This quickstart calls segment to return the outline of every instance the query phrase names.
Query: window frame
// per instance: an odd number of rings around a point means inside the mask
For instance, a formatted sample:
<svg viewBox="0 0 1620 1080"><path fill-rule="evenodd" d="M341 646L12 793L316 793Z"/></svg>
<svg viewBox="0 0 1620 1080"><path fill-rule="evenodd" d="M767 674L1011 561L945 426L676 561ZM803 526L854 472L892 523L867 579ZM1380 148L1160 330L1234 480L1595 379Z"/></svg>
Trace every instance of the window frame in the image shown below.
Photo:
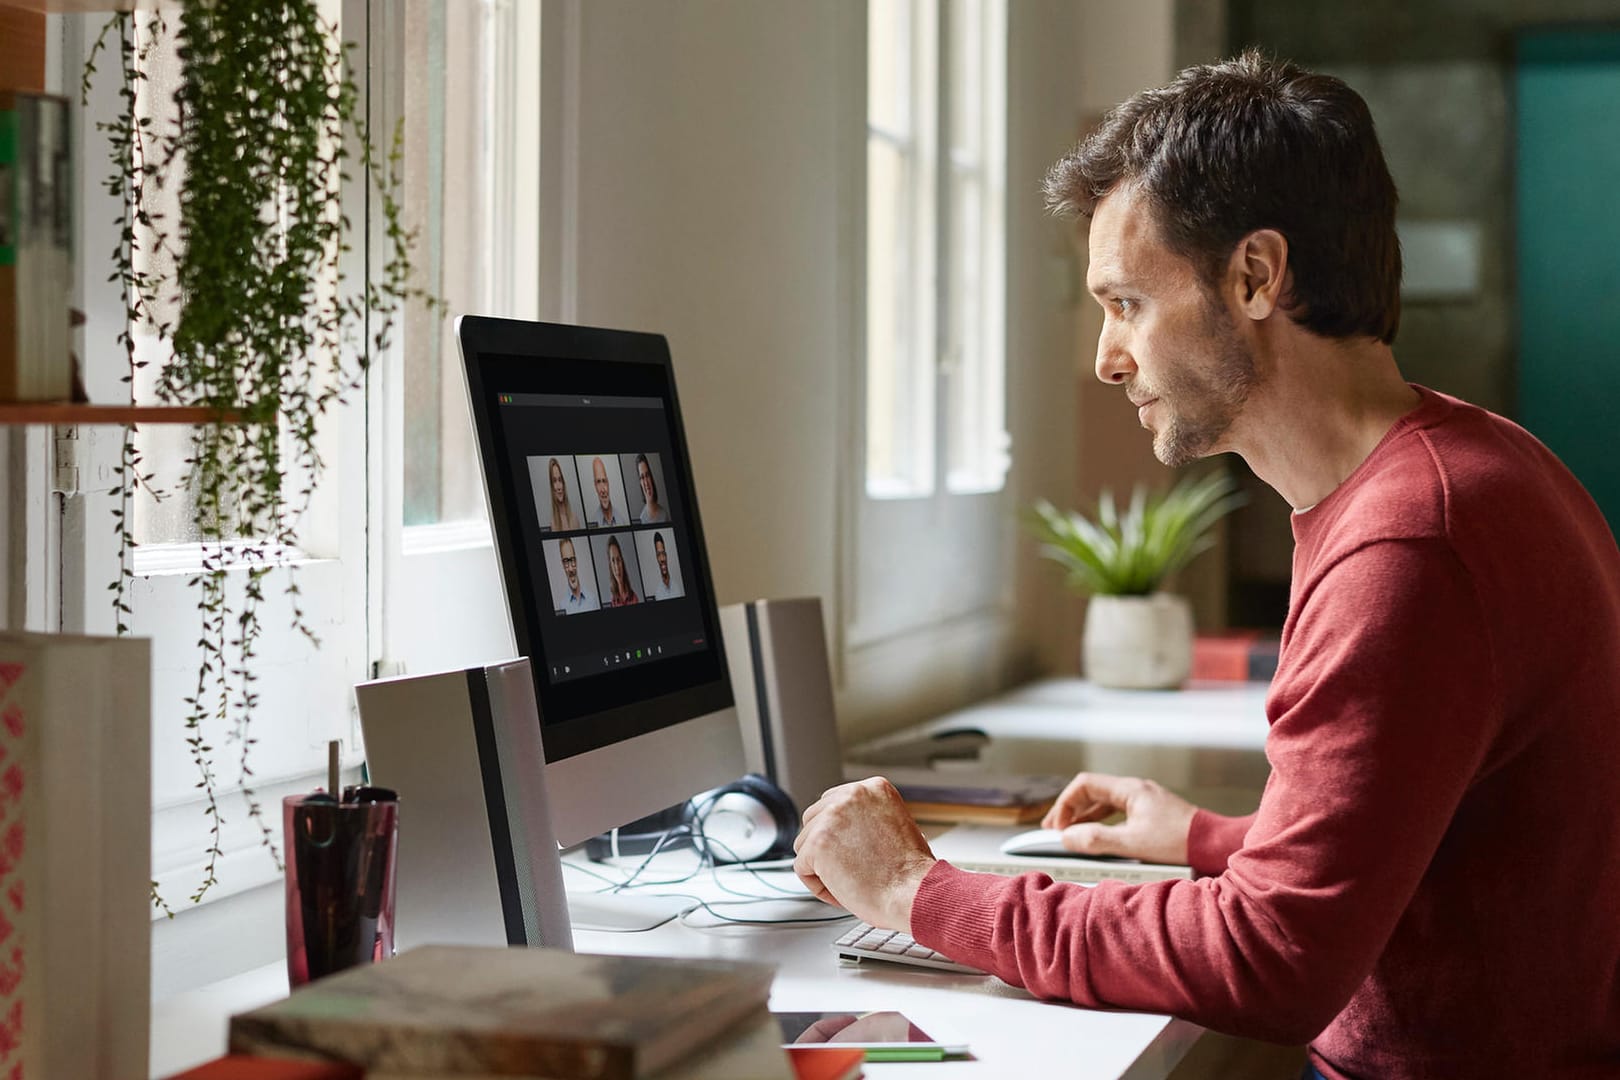
<svg viewBox="0 0 1620 1080"><path fill-rule="evenodd" d="M1012 589L1011 456L1003 454L998 483L951 485L948 437L933 439L933 484L928 492L895 497L871 492L867 458L869 436L867 328L870 315L866 257L869 208L864 180L847 182L858 203L848 224L855 257L849 260L854 279L850 432L854 452L849 462L841 577L843 618L842 647L853 667L865 667L874 657L902 652L920 658L945 638L981 647L988 656L1008 631ZM941 197L933 223L936 260L926 275L934 291L934 430L949 434L948 369L942 345L949 340L949 276L940 270L948 256L949 205ZM864 6L850 37L859 40L860 73L843 113L851 122L858 114L859 151L851 144L850 155L864 179L869 135L868 12ZM938 55L948 58L951 39L950 0L908 0L936 6L939 18ZM1005 437L1005 359L1008 334L1004 314L1000 322L1001 429ZM1006 128L1003 120L999 198L1003 237L1006 229L1005 170ZM939 108L934 118L937 136L948 149L949 109ZM935 65L938 101L948 100L948 63ZM937 154L935 184L948 185L951 163L945 153ZM1003 241L1003 265L993 284L1005 313L1005 245ZM1005 72L1006 35L1003 31L1001 72ZM1005 21L1006 4L991 0ZM1000 99L1005 114L1005 84Z"/></svg>

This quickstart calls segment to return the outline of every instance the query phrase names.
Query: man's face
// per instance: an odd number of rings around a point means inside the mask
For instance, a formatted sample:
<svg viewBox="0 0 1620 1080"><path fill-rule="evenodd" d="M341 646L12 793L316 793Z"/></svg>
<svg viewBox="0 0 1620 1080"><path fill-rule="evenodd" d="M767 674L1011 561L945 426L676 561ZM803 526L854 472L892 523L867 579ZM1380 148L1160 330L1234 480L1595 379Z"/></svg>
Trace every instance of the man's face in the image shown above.
<svg viewBox="0 0 1620 1080"><path fill-rule="evenodd" d="M1097 345L1096 374L1105 383L1123 385L1131 402L1138 406L1140 423L1153 434L1155 455L1166 465L1177 466L1233 447L1223 442L1257 380L1254 354L1219 295L1205 284L1194 264L1171 250L1162 239L1150 204L1130 186L1108 193L1095 208L1089 234L1090 260L1086 287L1104 308L1104 326Z"/></svg>
<svg viewBox="0 0 1620 1080"><path fill-rule="evenodd" d="M610 495L610 488L607 473L602 459L596 458L593 462L593 469L594 485L602 508L605 512L611 508Z"/></svg>
<svg viewBox="0 0 1620 1080"><path fill-rule="evenodd" d="M667 585L669 581L668 563L665 545L661 539L655 542L655 554L663 582Z"/></svg>
<svg viewBox="0 0 1620 1080"><path fill-rule="evenodd" d="M580 589L574 545L570 540L565 539L560 542L559 550L563 568L571 590L575 594L580 593Z"/></svg>
<svg viewBox="0 0 1620 1080"><path fill-rule="evenodd" d="M654 498L652 477L649 465L644 461L638 461L637 465L639 482L645 503L651 504Z"/></svg>

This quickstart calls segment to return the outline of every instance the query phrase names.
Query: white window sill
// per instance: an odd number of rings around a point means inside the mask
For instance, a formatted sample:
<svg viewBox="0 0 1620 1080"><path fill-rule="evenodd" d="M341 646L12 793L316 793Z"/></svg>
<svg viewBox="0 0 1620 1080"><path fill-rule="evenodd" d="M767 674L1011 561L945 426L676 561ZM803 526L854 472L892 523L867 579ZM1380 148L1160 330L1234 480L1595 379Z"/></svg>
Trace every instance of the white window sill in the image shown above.
<svg viewBox="0 0 1620 1080"><path fill-rule="evenodd" d="M153 1001L150 1029L149 1076L168 1077L222 1055L226 1050L229 1016L270 1003L289 993L284 959L208 984Z"/></svg>

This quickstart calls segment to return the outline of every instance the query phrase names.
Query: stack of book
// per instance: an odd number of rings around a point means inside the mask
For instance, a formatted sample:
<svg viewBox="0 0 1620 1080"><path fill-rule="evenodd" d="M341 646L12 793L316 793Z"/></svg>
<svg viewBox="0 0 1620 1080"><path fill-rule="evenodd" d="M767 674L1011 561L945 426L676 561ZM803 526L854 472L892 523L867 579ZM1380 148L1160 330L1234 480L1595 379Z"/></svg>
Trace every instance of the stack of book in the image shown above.
<svg viewBox="0 0 1620 1080"><path fill-rule="evenodd" d="M69 401L73 391L71 344L73 162L67 98L0 89L0 401Z"/></svg>
<svg viewBox="0 0 1620 1080"><path fill-rule="evenodd" d="M147 1076L150 979L150 648L146 640L0 632L0 970L0 1077L133 1079Z"/></svg>
<svg viewBox="0 0 1620 1080"><path fill-rule="evenodd" d="M991 825L1019 825L1039 822L1066 785L1067 776L999 773L980 770L940 769L912 766L877 766L859 763L846 763L844 771L847 781L882 775L896 787L915 821L939 823L975 823Z"/></svg>
<svg viewBox="0 0 1620 1080"><path fill-rule="evenodd" d="M1277 670L1281 638L1275 633L1258 630L1230 630L1221 633L1201 634L1195 638L1190 678L1195 681L1207 680L1228 681L1270 681Z"/></svg>
<svg viewBox="0 0 1620 1080"><path fill-rule="evenodd" d="M310 983L278 1002L230 1019L229 1052L247 1057L345 1063L362 1069L367 1080L411 1080L497 1077L556 1080L741 1080L749 1078L792 1080L795 1074L767 1005L773 966L730 961L576 954L552 949L425 945L382 963L359 967Z"/></svg>

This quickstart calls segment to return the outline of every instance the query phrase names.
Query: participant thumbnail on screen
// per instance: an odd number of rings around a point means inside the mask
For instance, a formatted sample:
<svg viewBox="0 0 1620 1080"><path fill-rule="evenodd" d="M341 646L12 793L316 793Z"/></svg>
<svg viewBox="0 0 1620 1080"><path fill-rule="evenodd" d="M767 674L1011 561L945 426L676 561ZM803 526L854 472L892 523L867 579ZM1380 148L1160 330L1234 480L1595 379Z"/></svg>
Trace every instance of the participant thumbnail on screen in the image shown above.
<svg viewBox="0 0 1620 1080"><path fill-rule="evenodd" d="M667 523L670 519L664 492L664 480L659 453L621 454L620 459L624 473L632 482L629 489L629 511L635 521L641 524L654 524Z"/></svg>
<svg viewBox="0 0 1620 1080"><path fill-rule="evenodd" d="M668 600L685 595L673 530L665 528L640 530L635 534L637 553L640 558L644 598L652 600Z"/></svg>
<svg viewBox="0 0 1620 1080"><path fill-rule="evenodd" d="M575 458L581 479L589 484L585 514L588 525L593 528L607 528L622 527L631 523L626 507L626 498L623 479L619 466L618 455L606 453L581 455Z"/></svg>
<svg viewBox="0 0 1620 1080"><path fill-rule="evenodd" d="M581 505L580 492L573 457L568 455L541 455L527 457L527 462L541 531L554 532L565 532L584 528L579 510Z"/></svg>
<svg viewBox="0 0 1620 1080"><path fill-rule="evenodd" d="M543 541L542 547L555 613L570 615L600 609L591 552L587 537L582 537Z"/></svg>
<svg viewBox="0 0 1620 1080"><path fill-rule="evenodd" d="M604 606L621 607L641 602L641 575L633 535L626 532L606 535L593 535L590 539L597 572L598 594Z"/></svg>

